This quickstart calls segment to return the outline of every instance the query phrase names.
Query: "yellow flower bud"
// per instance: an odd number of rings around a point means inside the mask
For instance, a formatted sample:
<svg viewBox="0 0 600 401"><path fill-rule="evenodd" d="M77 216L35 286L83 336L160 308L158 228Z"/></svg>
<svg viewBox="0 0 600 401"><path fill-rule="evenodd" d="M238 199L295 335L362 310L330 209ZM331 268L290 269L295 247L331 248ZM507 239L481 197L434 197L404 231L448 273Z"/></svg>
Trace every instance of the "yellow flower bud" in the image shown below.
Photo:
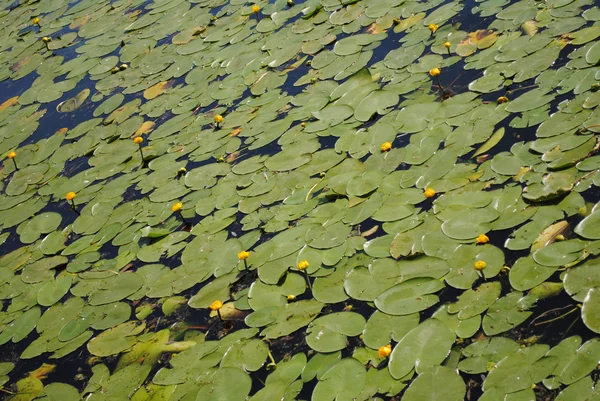
<svg viewBox="0 0 600 401"><path fill-rule="evenodd" d="M378 355L380 358L384 358L389 356L391 354L392 350L391 345L388 344L388 345L380 347L378 350Z"/></svg>
<svg viewBox="0 0 600 401"><path fill-rule="evenodd" d="M214 122L218 124L222 122L223 122L224 119L222 115L218 114L214 116Z"/></svg>
<svg viewBox="0 0 600 401"><path fill-rule="evenodd" d="M287 296L287 301L290 302L294 301L296 300L296 296L292 294L291 294Z"/></svg>
<svg viewBox="0 0 600 401"><path fill-rule="evenodd" d="M14 159L17 155L18 154L14 151L12 151L8 153L7 157L10 159Z"/></svg>
<svg viewBox="0 0 600 401"><path fill-rule="evenodd" d="M65 195L65 199L69 201L71 201L76 198L76 193L74 192L69 192Z"/></svg>
<svg viewBox="0 0 600 401"><path fill-rule="evenodd" d="M48 43L52 41L53 40L49 37L43 37L42 40L44 43Z"/></svg>
<svg viewBox="0 0 600 401"><path fill-rule="evenodd" d="M307 260L303 260L299 262L297 266L299 270L306 270L310 265L308 261Z"/></svg>
<svg viewBox="0 0 600 401"><path fill-rule="evenodd" d="M497 104L502 104L508 102L508 97L504 96L500 96L497 100Z"/></svg>
<svg viewBox="0 0 600 401"><path fill-rule="evenodd" d="M444 47L448 49L449 48L451 47L451 43L449 41L445 41L443 44Z"/></svg>
<svg viewBox="0 0 600 401"><path fill-rule="evenodd" d="M474 263L474 266L475 270L480 271L486 268L487 265L486 262L479 260Z"/></svg>
<svg viewBox="0 0 600 401"><path fill-rule="evenodd" d="M238 259L241 260L245 260L250 256L250 252L246 251L242 251L238 253Z"/></svg>
<svg viewBox="0 0 600 401"><path fill-rule="evenodd" d="M429 71L429 74L433 77L439 76L441 73L441 72L440 68L435 67Z"/></svg>
<svg viewBox="0 0 600 401"><path fill-rule="evenodd" d="M251 11L252 9L252 13L256 13L255 14L259 12L260 11L260 7L259 6L255 4L254 6L253 4Z"/></svg>
<svg viewBox="0 0 600 401"><path fill-rule="evenodd" d="M481 234L477 237L476 242L477 240L477 244L484 244L489 242L489 237L485 234Z"/></svg>
<svg viewBox="0 0 600 401"><path fill-rule="evenodd" d="M179 202L172 204L172 210L173 212L177 212L180 211L183 206L184 205L180 202Z"/></svg>
<svg viewBox="0 0 600 401"><path fill-rule="evenodd" d="M433 33L434 33L438 30L439 26L437 24L433 24L433 23L428 25L428 29Z"/></svg>
<svg viewBox="0 0 600 401"><path fill-rule="evenodd" d="M436 193L435 190L434 190L430 188L426 188L424 192L424 196L427 198L431 198L435 196Z"/></svg>
<svg viewBox="0 0 600 401"><path fill-rule="evenodd" d="M390 142L384 142L381 146L381 150L385 152L390 151L388 150L392 149L392 143Z"/></svg>
<svg viewBox="0 0 600 401"><path fill-rule="evenodd" d="M139 144L141 144L143 142L143 138L140 136L133 138L134 143Z"/></svg>
<svg viewBox="0 0 600 401"><path fill-rule="evenodd" d="M38 25L40 21L41 20L37 17L35 17L32 19L32 23L35 25Z"/></svg>
<svg viewBox="0 0 600 401"><path fill-rule="evenodd" d="M209 308L213 311L217 311L221 309L223 305L223 304L221 301L217 300L211 304Z"/></svg>

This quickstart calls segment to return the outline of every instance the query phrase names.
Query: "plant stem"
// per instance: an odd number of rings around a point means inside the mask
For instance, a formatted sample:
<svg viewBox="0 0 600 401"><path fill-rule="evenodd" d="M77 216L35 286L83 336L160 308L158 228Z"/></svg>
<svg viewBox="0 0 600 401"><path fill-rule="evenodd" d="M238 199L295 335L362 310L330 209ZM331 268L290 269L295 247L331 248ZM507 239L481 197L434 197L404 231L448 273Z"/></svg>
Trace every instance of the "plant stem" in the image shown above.
<svg viewBox="0 0 600 401"><path fill-rule="evenodd" d="M12 158L12 160L14 164L15 170L18 170L18 168L15 158Z"/></svg>
<svg viewBox="0 0 600 401"><path fill-rule="evenodd" d="M559 316L555 318L540 322L534 324L534 326L537 326L553 322L557 320L561 319L570 314L578 310L580 308L576 307L562 315Z"/></svg>
<svg viewBox="0 0 600 401"><path fill-rule="evenodd" d="M313 291L312 287L308 274L306 270L303 270L307 284L311 292Z"/></svg>

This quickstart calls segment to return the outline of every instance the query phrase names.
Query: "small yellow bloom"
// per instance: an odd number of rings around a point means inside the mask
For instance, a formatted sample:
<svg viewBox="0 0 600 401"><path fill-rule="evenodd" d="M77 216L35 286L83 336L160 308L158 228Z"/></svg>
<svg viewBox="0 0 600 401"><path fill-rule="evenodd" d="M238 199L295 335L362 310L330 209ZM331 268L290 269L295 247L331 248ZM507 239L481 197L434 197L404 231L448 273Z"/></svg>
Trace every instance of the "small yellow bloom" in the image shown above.
<svg viewBox="0 0 600 401"><path fill-rule="evenodd" d="M474 265L475 270L481 271L481 270L485 269L487 265L486 262L480 260L475 262Z"/></svg>
<svg viewBox="0 0 600 401"><path fill-rule="evenodd" d="M69 192L65 195L65 199L69 201L71 201L76 198L76 193L74 192Z"/></svg>
<svg viewBox="0 0 600 401"><path fill-rule="evenodd" d="M508 97L504 96L500 96L497 100L497 104L502 104L508 102Z"/></svg>
<svg viewBox="0 0 600 401"><path fill-rule="evenodd" d="M429 74L433 77L439 76L441 73L441 72L440 68L435 67L429 71Z"/></svg>
<svg viewBox="0 0 600 401"><path fill-rule="evenodd" d="M38 25L40 21L41 20L37 17L35 17L32 19L32 23L35 25Z"/></svg>
<svg viewBox="0 0 600 401"><path fill-rule="evenodd" d="M310 265L308 261L307 260L303 260L299 262L297 266L299 270L306 270Z"/></svg>
<svg viewBox="0 0 600 401"><path fill-rule="evenodd" d="M295 4L293 0L287 0L287 5L290 7L294 6Z"/></svg>
<svg viewBox="0 0 600 401"><path fill-rule="evenodd" d="M292 294L291 294L287 296L287 301L290 302L294 301L296 300L296 296Z"/></svg>
<svg viewBox="0 0 600 401"><path fill-rule="evenodd" d="M177 212L180 211L183 206L184 205L180 202L179 202L172 204L172 210L173 212Z"/></svg>
<svg viewBox="0 0 600 401"><path fill-rule="evenodd" d="M126 70L128 67L128 65L126 64L121 64L119 67L120 70Z"/></svg>
<svg viewBox="0 0 600 401"><path fill-rule="evenodd" d="M433 23L428 25L428 29L433 33L434 33L438 30L439 26L437 24L433 24Z"/></svg>
<svg viewBox="0 0 600 401"><path fill-rule="evenodd" d="M449 41L445 41L443 45L444 47L448 49L449 48L451 47L451 43Z"/></svg>
<svg viewBox="0 0 600 401"><path fill-rule="evenodd" d="M180 175L183 175L187 173L187 169L184 167L180 167L182 168L179 168L177 173Z"/></svg>
<svg viewBox="0 0 600 401"><path fill-rule="evenodd" d="M143 138L140 136L133 138L134 143L139 144L141 144L143 142Z"/></svg>
<svg viewBox="0 0 600 401"><path fill-rule="evenodd" d="M384 142L381 146L381 150L385 152L390 151L388 150L392 149L392 143L390 142Z"/></svg>
<svg viewBox="0 0 600 401"><path fill-rule="evenodd" d="M378 355L380 358L384 358L389 356L391 354L392 350L391 345L388 344L388 345L380 347L378 350Z"/></svg>
<svg viewBox="0 0 600 401"><path fill-rule="evenodd" d="M477 244L484 244L489 242L489 237L485 234L481 234L477 237L476 242L477 240Z"/></svg>
<svg viewBox="0 0 600 401"><path fill-rule="evenodd" d="M14 151L12 151L8 153L7 157L10 159L14 159L17 155L18 154Z"/></svg>
<svg viewBox="0 0 600 401"><path fill-rule="evenodd" d="M434 190L430 188L426 188L424 192L424 196L427 198L431 198L435 196L436 193L435 190Z"/></svg>
<svg viewBox="0 0 600 401"><path fill-rule="evenodd" d="M51 42L53 40L49 37L43 37L42 40L45 43Z"/></svg>
<svg viewBox="0 0 600 401"><path fill-rule="evenodd" d="M213 311L217 311L221 309L223 305L223 304L221 301L217 300L211 304L209 308Z"/></svg>
<svg viewBox="0 0 600 401"><path fill-rule="evenodd" d="M223 122L224 119L222 115L218 114L214 116L214 122L218 124L222 122Z"/></svg>
<svg viewBox="0 0 600 401"><path fill-rule="evenodd" d="M250 256L250 252L246 251L242 251L238 253L238 259L241 260L245 260Z"/></svg>
<svg viewBox="0 0 600 401"><path fill-rule="evenodd" d="M254 6L253 4L251 11L252 9L252 13L256 13L255 14L259 12L260 11L260 7L259 6L255 4Z"/></svg>

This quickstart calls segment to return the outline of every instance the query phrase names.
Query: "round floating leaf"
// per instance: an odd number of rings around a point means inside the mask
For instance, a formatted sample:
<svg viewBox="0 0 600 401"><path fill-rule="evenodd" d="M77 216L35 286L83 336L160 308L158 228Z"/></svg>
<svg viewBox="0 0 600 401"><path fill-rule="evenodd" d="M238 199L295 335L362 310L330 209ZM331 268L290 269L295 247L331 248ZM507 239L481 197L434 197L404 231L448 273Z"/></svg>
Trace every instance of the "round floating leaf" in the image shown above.
<svg viewBox="0 0 600 401"><path fill-rule="evenodd" d="M550 356L544 357L549 347L542 345L534 345L534 346L520 350L512 354L498 362L488 375L483 384L483 388L485 392L495 389L499 390L505 393L512 393L529 388L531 384L539 382L551 374L559 362L558 358Z"/></svg>
<svg viewBox="0 0 600 401"><path fill-rule="evenodd" d="M51 280L45 283L40 289L37 296L37 301L39 305L46 306L50 306L54 304L60 300L69 290L71 286L72 282L72 277L69 275L65 275L55 280Z"/></svg>
<svg viewBox="0 0 600 401"><path fill-rule="evenodd" d="M581 236L587 239L591 239L593 240L600 239L600 209L586 217L575 227L574 231Z"/></svg>
<svg viewBox="0 0 600 401"><path fill-rule="evenodd" d="M450 401L459 401L463 400L466 392L466 386L463 380L457 372L449 367L441 366L435 366L420 374L411 384L402 397L402 401L435 401L443 399Z"/></svg>
<svg viewBox="0 0 600 401"><path fill-rule="evenodd" d="M360 362L353 358L344 358L325 373L319 380L313 391L311 399L315 401L323 401L346 400L355 399L362 391L366 382L366 373L365 368Z"/></svg>
<svg viewBox="0 0 600 401"><path fill-rule="evenodd" d="M249 376L245 372L240 369L231 367L225 367L216 371L198 391L197 399L209 401L242 401L246 400L252 386L252 382Z"/></svg>
<svg viewBox="0 0 600 401"><path fill-rule="evenodd" d="M375 306L382 312L393 315L407 315L427 309L438 302L439 298L434 293L444 288L444 283L440 280L429 278L416 278L404 282L393 287L385 291L375 299Z"/></svg>
<svg viewBox="0 0 600 401"><path fill-rule="evenodd" d="M394 378L399 379L407 375L411 370L415 369L417 373L422 373L434 366L441 364L449 353L450 349L456 338L453 332L443 323L436 319L427 319L409 332L402 338L394 348L390 356L389 365L389 371Z"/></svg>
<svg viewBox="0 0 600 401"><path fill-rule="evenodd" d="M575 240L565 241L555 242L533 253L533 259L538 263L545 266L554 267L558 267L566 265L578 259L581 255L581 251L583 250L584 246L582 242Z"/></svg>
<svg viewBox="0 0 600 401"><path fill-rule="evenodd" d="M588 290L586 297L583 302L582 311L582 317L583 321L589 329L596 333L600 333L600 289L598 287Z"/></svg>
<svg viewBox="0 0 600 401"><path fill-rule="evenodd" d="M390 343L390 340L399 341L411 330L417 326L419 322L419 316L417 313L408 315L398 316L394 316L383 313L379 311L375 311L368 320L363 332L363 341L369 348L377 349Z"/></svg>
<svg viewBox="0 0 600 401"><path fill-rule="evenodd" d="M459 296L457 302L453 303L448 306L448 312L453 314L458 312L458 319L468 319L484 312L497 300L500 295L501 289L501 284L496 282L494 283L484 283L474 290L473 289L469 289Z"/></svg>
<svg viewBox="0 0 600 401"><path fill-rule="evenodd" d="M312 349L318 352L332 352L346 348L347 336L357 336L363 332L366 322L363 316L357 313L351 312L341 312L339 313L333 313L319 318L311 322L307 329L306 342Z"/></svg>
<svg viewBox="0 0 600 401"><path fill-rule="evenodd" d="M520 324L528 318L533 313L527 311L519 310L518 303L522 296L522 293L518 292L512 292L503 297L498 299L489 309L483 320L483 328L485 333L490 336L505 332L512 329Z"/></svg>

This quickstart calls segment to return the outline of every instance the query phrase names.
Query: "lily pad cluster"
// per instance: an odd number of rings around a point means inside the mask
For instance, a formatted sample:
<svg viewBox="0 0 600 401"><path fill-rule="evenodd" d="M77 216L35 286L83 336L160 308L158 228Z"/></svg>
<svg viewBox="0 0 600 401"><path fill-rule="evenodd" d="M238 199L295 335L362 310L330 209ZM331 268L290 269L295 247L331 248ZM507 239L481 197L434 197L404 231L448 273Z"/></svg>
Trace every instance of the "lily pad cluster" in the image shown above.
<svg viewBox="0 0 600 401"><path fill-rule="evenodd" d="M600 355L600 201L600 110L600 12L593 1L483 1L472 7L460 1L317 0L295 1L186 0L54 1L13 3L0 12L3 42L0 48L0 154L7 156L0 171L0 350L0 388L13 400L271 400L462 400L477 392L482 400L526 400L550 396L563 401L583 401L600 397L597 378ZM82 363L73 381L58 380L56 370L70 363ZM560 335L528 335L539 327L560 327ZM561 307L547 307L560 298Z"/></svg>

